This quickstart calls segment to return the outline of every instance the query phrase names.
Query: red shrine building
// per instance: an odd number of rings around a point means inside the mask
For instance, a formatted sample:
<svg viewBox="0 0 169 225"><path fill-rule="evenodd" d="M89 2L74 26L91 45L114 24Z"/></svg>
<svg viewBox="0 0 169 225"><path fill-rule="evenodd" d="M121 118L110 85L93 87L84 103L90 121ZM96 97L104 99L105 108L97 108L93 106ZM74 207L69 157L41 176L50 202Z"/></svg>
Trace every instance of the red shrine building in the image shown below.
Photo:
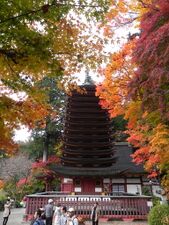
<svg viewBox="0 0 169 225"><path fill-rule="evenodd" d="M151 187L146 174L141 164L138 166L133 163L130 155L133 153L133 148L126 142L113 143L109 116L107 111L100 106L99 102L99 98L95 96L96 86L92 84L79 86L84 90L82 94L75 90L67 99L63 141L63 153L61 159L61 164L56 166L55 171L61 176L61 192L68 193L88 195L95 194L109 194L113 192L124 192L136 194L142 194L145 187L152 190L152 184ZM154 185L154 191L160 187Z"/></svg>

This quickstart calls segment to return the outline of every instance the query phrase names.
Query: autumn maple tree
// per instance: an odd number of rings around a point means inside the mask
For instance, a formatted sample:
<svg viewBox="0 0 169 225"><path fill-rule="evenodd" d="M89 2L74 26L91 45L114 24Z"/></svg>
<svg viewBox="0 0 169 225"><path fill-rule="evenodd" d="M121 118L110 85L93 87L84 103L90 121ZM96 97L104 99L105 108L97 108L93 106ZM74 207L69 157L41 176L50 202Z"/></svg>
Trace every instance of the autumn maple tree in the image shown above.
<svg viewBox="0 0 169 225"><path fill-rule="evenodd" d="M89 34L82 32L90 27L86 22L100 20L108 8L108 2L104 0L99 1L95 0L91 2L81 1L56 1L50 0L46 2L45 0L34 1L26 0L9 2L2 0L0 3L0 89L0 147L2 151L6 152L10 155L16 151L17 147L12 139L14 129L17 129L22 124L32 128L34 127L34 122L38 120L42 120L48 113L49 106L46 101L47 99L43 91L35 86L35 83L46 76L54 76L63 75L67 76L79 69L83 62L90 64L96 61L97 54L94 54L94 47L99 53L98 44L92 42L89 38ZM84 23L82 17L86 19Z"/></svg>
<svg viewBox="0 0 169 225"><path fill-rule="evenodd" d="M127 5L127 1L121 1L120 10L120 15L116 8L112 6L112 11L109 12L108 17L111 25L111 19L117 22L119 26L123 24L129 24L135 20L138 27L141 31L139 35L132 35L124 46L118 51L112 54L110 61L104 72L105 79L102 84L97 89L97 94L100 95L102 107L108 108L112 117L121 114L128 120L128 128L127 132L129 135L128 141L138 149L133 155L133 160L137 163L143 163L146 170L150 172L150 177L158 177L166 190L168 190L169 176L169 153L168 149L169 139L169 88L169 59L168 55L169 47L169 0L143 1L138 1ZM136 13L131 17L124 17L125 13L129 15L134 8Z"/></svg>
<svg viewBox="0 0 169 225"><path fill-rule="evenodd" d="M168 162L169 153L167 149L169 138L168 134L169 126L169 117L168 113L169 107L169 69L168 67L169 59L168 55L169 51L169 2L159 0L153 2L148 12L143 15L140 25L142 32L137 42L133 55L133 60L137 63L138 67L129 85L129 92L132 99L137 99L141 101L142 114L143 120L149 132L148 142L149 150L141 153L144 155L149 154L149 157L145 160L145 165L147 169L153 172L159 172L163 177L162 183L168 188L169 170L169 160ZM135 153L134 157L136 162L139 154Z"/></svg>
<svg viewBox="0 0 169 225"><path fill-rule="evenodd" d="M45 191L50 191L54 188L56 188L57 187L52 187L53 184L51 184L56 182L59 183L58 180L58 175L51 169L53 164L56 164L60 162L60 158L55 155L56 156L51 156L47 158L49 159L45 162L41 159L40 159L32 164L32 172L30 178L30 182L31 184L31 180L35 179L41 181L43 181L44 185Z"/></svg>

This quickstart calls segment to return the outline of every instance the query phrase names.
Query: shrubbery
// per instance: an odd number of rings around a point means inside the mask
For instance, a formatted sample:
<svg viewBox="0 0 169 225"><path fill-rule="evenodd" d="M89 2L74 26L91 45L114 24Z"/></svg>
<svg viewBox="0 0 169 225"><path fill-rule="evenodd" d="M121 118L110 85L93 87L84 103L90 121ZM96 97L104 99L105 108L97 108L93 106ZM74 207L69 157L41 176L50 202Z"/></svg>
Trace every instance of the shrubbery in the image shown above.
<svg viewBox="0 0 169 225"><path fill-rule="evenodd" d="M6 200L6 195L5 194L1 189L0 192L0 210L1 212L4 208L4 204Z"/></svg>
<svg viewBox="0 0 169 225"><path fill-rule="evenodd" d="M156 196L152 196L153 207L154 206L159 205L161 200L161 198Z"/></svg>
<svg viewBox="0 0 169 225"><path fill-rule="evenodd" d="M169 205L165 204L162 205L159 204L155 206L151 209L148 219L149 225L168 225L169 223Z"/></svg>
<svg viewBox="0 0 169 225"><path fill-rule="evenodd" d="M34 179L28 184L19 185L18 186L16 181L11 179L12 180L7 181L4 186L4 191L6 192L7 196L9 196L13 199L15 200L15 206L17 207L21 207L20 204L20 203L24 196L28 194L32 194L38 192L42 192L44 189L45 185L43 181L41 181Z"/></svg>
<svg viewBox="0 0 169 225"><path fill-rule="evenodd" d="M5 200L0 200L0 211L3 211L4 209Z"/></svg>

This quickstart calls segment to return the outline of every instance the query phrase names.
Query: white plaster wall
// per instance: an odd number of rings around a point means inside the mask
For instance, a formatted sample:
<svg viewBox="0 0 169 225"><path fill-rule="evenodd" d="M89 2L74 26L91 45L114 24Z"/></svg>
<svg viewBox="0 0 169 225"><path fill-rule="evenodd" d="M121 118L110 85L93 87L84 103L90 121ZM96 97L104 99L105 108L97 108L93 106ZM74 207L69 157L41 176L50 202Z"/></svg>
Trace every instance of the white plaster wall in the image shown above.
<svg viewBox="0 0 169 225"><path fill-rule="evenodd" d="M143 182L143 186L146 185L150 185L150 182Z"/></svg>
<svg viewBox="0 0 169 225"><path fill-rule="evenodd" d="M168 202L167 201L167 197L164 195L161 194L164 192L162 188L158 185L152 185L152 189L153 195L154 195L158 197L162 199L160 200L164 203Z"/></svg>
<svg viewBox="0 0 169 225"><path fill-rule="evenodd" d="M162 196L158 193L156 192L161 191L162 191L160 187L157 185L152 185L152 189L153 195L158 196L156 197L160 197Z"/></svg>
<svg viewBox="0 0 169 225"><path fill-rule="evenodd" d="M104 178L103 181L103 183L110 183L110 178Z"/></svg>
<svg viewBox="0 0 169 225"><path fill-rule="evenodd" d="M127 183L141 183L140 178L127 178Z"/></svg>
<svg viewBox="0 0 169 225"><path fill-rule="evenodd" d="M95 192L102 192L102 188L99 187L95 187Z"/></svg>
<svg viewBox="0 0 169 225"><path fill-rule="evenodd" d="M117 184L121 183L124 183L126 181L122 178L118 178L116 179L112 179L112 184L119 183Z"/></svg>
<svg viewBox="0 0 169 225"><path fill-rule="evenodd" d="M68 178L64 178L63 181L63 183L73 183L73 179Z"/></svg>
<svg viewBox="0 0 169 225"><path fill-rule="evenodd" d="M75 187L74 190L76 192L81 192L81 187Z"/></svg>
<svg viewBox="0 0 169 225"><path fill-rule="evenodd" d="M136 194L138 191L141 195L142 194L141 191L141 185L137 184L139 185L135 184L127 184L127 192L129 193Z"/></svg>

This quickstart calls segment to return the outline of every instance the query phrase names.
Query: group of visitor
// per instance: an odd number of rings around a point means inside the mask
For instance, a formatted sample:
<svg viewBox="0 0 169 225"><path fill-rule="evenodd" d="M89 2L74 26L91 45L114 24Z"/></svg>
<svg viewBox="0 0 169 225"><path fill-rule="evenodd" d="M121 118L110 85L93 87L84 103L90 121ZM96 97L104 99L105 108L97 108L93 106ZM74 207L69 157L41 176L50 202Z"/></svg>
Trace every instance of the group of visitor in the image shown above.
<svg viewBox="0 0 169 225"><path fill-rule="evenodd" d="M34 221L31 223L34 225L79 225L79 223L77 215L75 215L75 211L72 207L68 209L67 208L66 206L62 206L58 203L55 208L54 205L54 203L52 199L50 199L49 198L47 206L46 204L43 209L38 209L35 214L34 217ZM92 225L98 225L99 213L98 207L98 203L96 202L93 207L91 211L91 215Z"/></svg>

